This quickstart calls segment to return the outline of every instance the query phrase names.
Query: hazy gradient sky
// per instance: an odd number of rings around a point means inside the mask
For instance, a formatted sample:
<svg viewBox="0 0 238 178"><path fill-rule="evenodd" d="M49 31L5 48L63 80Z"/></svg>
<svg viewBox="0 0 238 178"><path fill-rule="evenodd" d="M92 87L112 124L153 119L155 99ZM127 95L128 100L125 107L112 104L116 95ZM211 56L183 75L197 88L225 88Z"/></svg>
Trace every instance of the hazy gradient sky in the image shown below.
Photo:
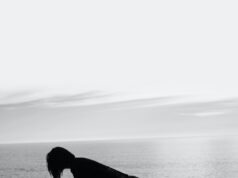
<svg viewBox="0 0 238 178"><path fill-rule="evenodd" d="M188 1L123 1L60 1L10 1L0 1L0 18L1 22L0 35L0 46L1 50L0 57L1 62L0 69L0 84L2 92L14 91L31 89L36 90L78 92L91 90L116 91L124 91L134 93L155 95L159 96L168 95L185 95L189 94L203 96L238 96L238 85L236 81L237 71L238 24L236 23L238 15L237 8L237 1L214 0Z"/></svg>
<svg viewBox="0 0 238 178"><path fill-rule="evenodd" d="M143 123L133 119L140 116L134 113L130 114L124 105L119 115L115 110L96 112L97 107L89 108L84 111L83 106L98 103L116 102L137 99L170 96L188 96L205 101L209 98L220 99L238 97L237 69L238 29L238 5L237 1L222 0L178 1L79 1L32 1L28 0L18 1L11 0L0 2L0 120L0 141L49 140L53 139L84 138L94 137L83 132L89 123L109 123L109 118L114 118L121 124L125 123L130 124L138 123L138 129L134 135L153 135L151 130L147 132L142 129ZM66 118L76 122L83 131L77 134L66 133L61 137L59 132L66 124ZM148 111L148 106L135 110L144 113L144 118L157 117L162 117L160 112ZM129 126L119 132L123 135L133 135ZM51 125L60 117L63 122L56 126ZM169 129L174 128L167 124L165 128ZM106 120L103 122L99 119L94 121L96 117ZM108 134L102 132L101 138ZM106 128L114 128L109 124ZM170 108L172 113L178 113ZM31 133L32 137L26 137ZM200 114L196 118L204 115Z"/></svg>

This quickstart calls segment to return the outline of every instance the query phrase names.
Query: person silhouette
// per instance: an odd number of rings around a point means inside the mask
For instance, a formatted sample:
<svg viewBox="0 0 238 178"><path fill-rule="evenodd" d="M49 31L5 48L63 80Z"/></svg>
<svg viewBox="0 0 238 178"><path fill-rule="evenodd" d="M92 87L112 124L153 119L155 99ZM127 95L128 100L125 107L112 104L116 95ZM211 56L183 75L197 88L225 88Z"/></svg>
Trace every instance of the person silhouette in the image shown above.
<svg viewBox="0 0 238 178"><path fill-rule="evenodd" d="M72 174L73 174L74 178L137 178L139 177L128 175L112 168L95 161L87 158L78 158L76 157L70 152L64 148L60 147L55 147L47 154L46 158L48 171L53 178L60 178L64 169L70 169Z"/></svg>

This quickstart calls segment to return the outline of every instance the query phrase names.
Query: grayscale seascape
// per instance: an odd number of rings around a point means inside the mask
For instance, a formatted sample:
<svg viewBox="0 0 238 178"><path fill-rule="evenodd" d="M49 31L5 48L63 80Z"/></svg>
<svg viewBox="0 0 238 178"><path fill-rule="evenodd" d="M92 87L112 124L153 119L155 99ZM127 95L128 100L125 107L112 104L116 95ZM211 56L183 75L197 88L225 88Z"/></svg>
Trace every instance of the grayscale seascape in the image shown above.
<svg viewBox="0 0 238 178"><path fill-rule="evenodd" d="M16 1L1 0L0 5L0 178L238 178L238 49L238 1L215 0L195 1L188 0L182 1L127 1L52 1L46 0L34 1L30 0Z"/></svg>
<svg viewBox="0 0 238 178"><path fill-rule="evenodd" d="M238 177L238 137L233 136L231 137L201 137L179 138L144 139L138 140L97 141L50 143L16 144L5 144L0 145L0 178L50 178L49 173L47 171L45 157L48 151L55 146L62 146L73 152L79 157L88 157L106 164L129 174L137 175L141 178L234 178ZM63 172L63 178L73 178L68 169Z"/></svg>

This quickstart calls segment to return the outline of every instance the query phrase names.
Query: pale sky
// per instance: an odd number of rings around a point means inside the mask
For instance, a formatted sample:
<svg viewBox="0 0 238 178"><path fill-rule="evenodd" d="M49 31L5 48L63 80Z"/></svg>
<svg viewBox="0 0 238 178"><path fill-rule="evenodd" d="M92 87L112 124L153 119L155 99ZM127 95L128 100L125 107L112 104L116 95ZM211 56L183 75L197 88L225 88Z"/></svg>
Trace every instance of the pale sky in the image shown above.
<svg viewBox="0 0 238 178"><path fill-rule="evenodd" d="M86 99L86 104L101 103L124 100L159 97L182 96L191 96L197 99L204 100L208 98L219 99L238 97L237 68L238 50L238 10L238 2L226 0L173 1L59 1L15 1L0 1L0 102L1 106L9 103L14 105L37 100L51 101L52 97L72 97L67 99L68 103L80 94L96 91L91 100ZM84 105L80 99L80 105ZM7 114L1 116L7 117Z"/></svg>

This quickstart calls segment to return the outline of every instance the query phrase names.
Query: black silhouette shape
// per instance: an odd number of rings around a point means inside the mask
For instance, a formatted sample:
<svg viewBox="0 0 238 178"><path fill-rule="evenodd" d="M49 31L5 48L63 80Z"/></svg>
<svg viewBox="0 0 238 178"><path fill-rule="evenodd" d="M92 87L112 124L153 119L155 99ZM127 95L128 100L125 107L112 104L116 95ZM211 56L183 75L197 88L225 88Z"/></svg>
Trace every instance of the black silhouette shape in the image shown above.
<svg viewBox="0 0 238 178"><path fill-rule="evenodd" d="M60 178L64 169L70 169L74 177L75 178L136 178L138 177L128 175L119 171L102 164L97 162L96 161L85 158L76 158L72 153L65 149L61 147L54 147L47 155L47 164L48 170L50 174L54 178Z"/></svg>

